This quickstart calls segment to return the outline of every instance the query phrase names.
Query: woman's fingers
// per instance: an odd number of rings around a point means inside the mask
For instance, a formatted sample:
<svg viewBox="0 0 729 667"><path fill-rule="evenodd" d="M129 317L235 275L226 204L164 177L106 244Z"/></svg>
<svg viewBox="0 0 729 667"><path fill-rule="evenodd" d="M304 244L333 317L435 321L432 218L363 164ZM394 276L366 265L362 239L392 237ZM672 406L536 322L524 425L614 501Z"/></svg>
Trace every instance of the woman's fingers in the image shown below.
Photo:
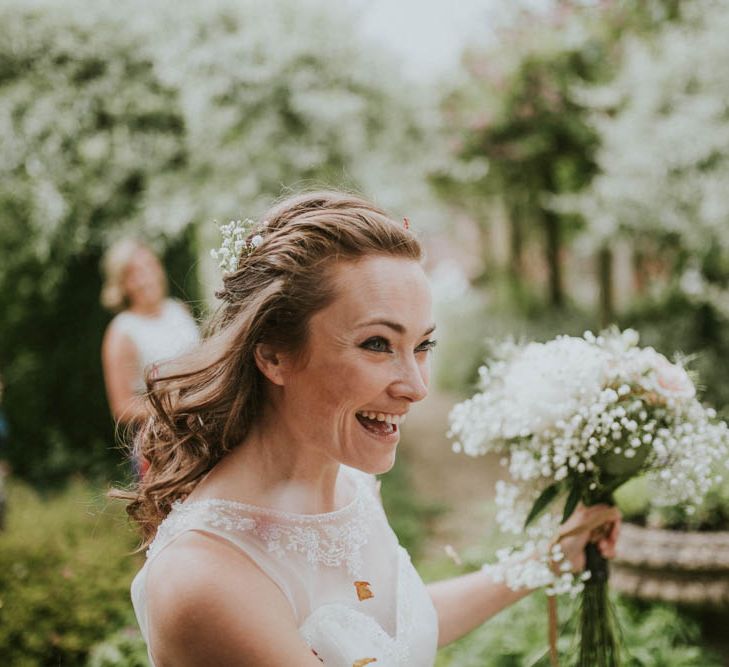
<svg viewBox="0 0 729 667"><path fill-rule="evenodd" d="M590 541L596 543L602 555L606 558L611 558L615 556L616 546L621 524L622 516L618 508L607 504L600 504L587 507L580 504L567 523L562 526L561 534L563 538L571 536L578 537L577 541L581 550Z"/></svg>
<svg viewBox="0 0 729 667"><path fill-rule="evenodd" d="M622 515L616 507L605 504L601 504L588 507L580 504L566 523L562 525L559 536L566 558L571 562L575 571L581 571L584 567L584 548L588 542L594 542L604 558L615 558L616 544L620 530Z"/></svg>
<svg viewBox="0 0 729 667"><path fill-rule="evenodd" d="M606 539L598 541L598 548L602 556L607 559L615 558L615 547L613 543Z"/></svg>
<svg viewBox="0 0 729 667"><path fill-rule="evenodd" d="M605 536L598 540L598 547L604 558L614 558L616 554L617 541L619 536L622 521L622 517L618 516L614 521L605 526Z"/></svg>

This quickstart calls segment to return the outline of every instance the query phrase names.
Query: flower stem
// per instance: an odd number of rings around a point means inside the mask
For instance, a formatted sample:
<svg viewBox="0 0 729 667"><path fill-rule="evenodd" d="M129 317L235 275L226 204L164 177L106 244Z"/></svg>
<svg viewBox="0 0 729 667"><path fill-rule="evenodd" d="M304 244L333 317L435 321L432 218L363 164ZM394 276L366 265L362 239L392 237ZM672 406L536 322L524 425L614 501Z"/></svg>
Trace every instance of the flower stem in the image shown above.
<svg viewBox="0 0 729 667"><path fill-rule="evenodd" d="M600 553L595 544L589 542L585 549L587 563L586 567L591 573L591 577L586 583L581 599L579 630L580 639L579 657L575 667L620 667L619 648L616 638L617 622L614 609L608 595L608 586L609 570L607 561Z"/></svg>

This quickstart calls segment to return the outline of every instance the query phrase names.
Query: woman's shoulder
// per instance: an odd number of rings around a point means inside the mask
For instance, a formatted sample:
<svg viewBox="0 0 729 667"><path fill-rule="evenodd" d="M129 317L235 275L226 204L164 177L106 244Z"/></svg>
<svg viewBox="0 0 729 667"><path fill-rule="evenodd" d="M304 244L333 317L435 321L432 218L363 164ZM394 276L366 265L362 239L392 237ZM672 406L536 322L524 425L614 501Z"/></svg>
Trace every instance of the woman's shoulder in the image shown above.
<svg viewBox="0 0 729 667"><path fill-rule="evenodd" d="M105 337L110 340L128 340L133 342L139 326L137 315L128 310L123 310L115 315L109 323L106 330Z"/></svg>
<svg viewBox="0 0 729 667"><path fill-rule="evenodd" d="M148 560L145 586L150 607L163 610L196 608L201 609L217 600L230 596L237 597L244 594L252 586L260 587L262 581L267 579L259 567L242 551L226 540L214 534L198 531L185 531L152 559Z"/></svg>
<svg viewBox="0 0 729 667"><path fill-rule="evenodd" d="M209 657L215 653L197 644L209 642L210 636L215 636L220 643L217 649L253 650L249 643L254 637L289 630L292 635L296 630L296 623L289 603L276 585L244 554L212 535L191 531L182 535L150 563L146 578L146 590L149 618L153 620L150 637L155 653L174 656L182 644L190 651L202 650Z"/></svg>
<svg viewBox="0 0 729 667"><path fill-rule="evenodd" d="M117 331L122 330L129 325L133 318L133 314L126 309L115 314L113 318L110 321L107 327L107 331Z"/></svg>
<svg viewBox="0 0 729 667"><path fill-rule="evenodd" d="M179 584L186 581L184 589L195 593L197 598L205 591L215 587L217 572L230 569L231 573L245 572L247 559L244 553L225 540L213 534L189 529L180 534L147 562L146 586L148 591L165 600L176 598L181 590ZM251 562L250 571L256 570ZM234 581L236 577L231 575L230 579Z"/></svg>
<svg viewBox="0 0 729 667"><path fill-rule="evenodd" d="M102 343L102 348L108 352L133 353L135 350L133 324L127 312L123 311L115 316L109 323L105 331Z"/></svg>

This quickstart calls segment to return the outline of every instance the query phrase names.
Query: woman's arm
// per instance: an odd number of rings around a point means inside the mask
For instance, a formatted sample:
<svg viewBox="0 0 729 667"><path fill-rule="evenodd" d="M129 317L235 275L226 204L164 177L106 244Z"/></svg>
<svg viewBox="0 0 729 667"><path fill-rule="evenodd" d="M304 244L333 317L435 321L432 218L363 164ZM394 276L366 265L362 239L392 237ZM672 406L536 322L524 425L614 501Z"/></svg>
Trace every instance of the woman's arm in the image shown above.
<svg viewBox="0 0 729 667"><path fill-rule="evenodd" d="M106 331L102 345L102 363L104 378L110 409L114 418L123 423L141 422L149 416L144 400L134 390L139 366L137 349L131 339L125 334L119 331L112 325Z"/></svg>
<svg viewBox="0 0 729 667"><path fill-rule="evenodd" d="M531 593L533 589L513 591L505 583L495 582L485 571L477 571L466 575L430 584L428 589L436 609L439 621L439 646L445 645L463 636L505 608ZM582 571L585 565L584 558L584 549L590 538L589 531L580 534L567 537L560 542L566 558L571 562L574 571ZM616 541L619 533L620 519L619 511L613 507L612 519L607 525L606 535L596 542L604 558L614 558ZM561 532L566 533L581 524L589 522L590 517L606 510L607 505L598 505L587 508L580 506L563 527Z"/></svg>
<svg viewBox="0 0 729 667"><path fill-rule="evenodd" d="M439 629L438 642L439 647L450 643L466 634L508 606L516 602L532 592L531 590L514 591L504 584L495 582L483 571L477 571L462 576L433 583L427 586L437 612Z"/></svg>
<svg viewBox="0 0 729 667"><path fill-rule="evenodd" d="M181 536L152 562L147 578L149 646L156 667L321 667L322 663L314 654L300 635L292 609L281 590L249 559L230 544L210 535L190 532Z"/></svg>

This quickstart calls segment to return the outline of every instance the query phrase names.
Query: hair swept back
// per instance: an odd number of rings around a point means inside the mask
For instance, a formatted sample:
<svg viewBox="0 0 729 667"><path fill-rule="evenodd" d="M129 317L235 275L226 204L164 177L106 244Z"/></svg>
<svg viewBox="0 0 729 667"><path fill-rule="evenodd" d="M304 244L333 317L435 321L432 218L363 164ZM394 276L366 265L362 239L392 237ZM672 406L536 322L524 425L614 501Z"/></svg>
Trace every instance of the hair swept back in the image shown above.
<svg viewBox="0 0 729 667"><path fill-rule="evenodd" d="M147 374L148 399L152 415L134 438L135 455L144 457L150 465L142 480L129 490L117 490L112 495L129 500L127 512L140 526L143 548L151 542L160 523L175 501L184 499L222 457L243 441L261 411L265 397L265 382L253 358L255 345L266 341L295 354L304 351L310 317L333 301L336 291L329 272L334 263L378 255L392 256L420 261L423 252L415 236L373 204L355 195L336 191L318 191L288 197L271 208L262 219L269 222L263 243L249 255L241 254L237 270L224 276L222 289L216 294L224 302L210 323L204 339L196 350L174 361L163 364Z"/></svg>

